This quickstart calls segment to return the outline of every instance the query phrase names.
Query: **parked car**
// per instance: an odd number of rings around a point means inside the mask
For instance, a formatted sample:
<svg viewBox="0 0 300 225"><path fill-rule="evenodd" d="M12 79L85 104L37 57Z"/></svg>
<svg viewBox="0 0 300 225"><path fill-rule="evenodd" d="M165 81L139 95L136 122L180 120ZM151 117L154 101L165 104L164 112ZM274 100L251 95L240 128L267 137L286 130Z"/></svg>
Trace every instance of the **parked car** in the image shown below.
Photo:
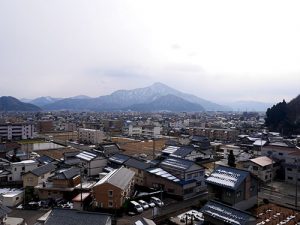
<svg viewBox="0 0 300 225"><path fill-rule="evenodd" d="M156 204L156 205L160 207L164 206L164 204L159 198L155 197L151 197L150 200L152 202Z"/></svg>
<svg viewBox="0 0 300 225"><path fill-rule="evenodd" d="M138 202L143 208L145 210L149 209L149 204L143 200L138 200Z"/></svg>
<svg viewBox="0 0 300 225"><path fill-rule="evenodd" d="M135 201L130 201L130 207L134 209L133 210L136 212L141 213L143 212L143 208L140 204Z"/></svg>

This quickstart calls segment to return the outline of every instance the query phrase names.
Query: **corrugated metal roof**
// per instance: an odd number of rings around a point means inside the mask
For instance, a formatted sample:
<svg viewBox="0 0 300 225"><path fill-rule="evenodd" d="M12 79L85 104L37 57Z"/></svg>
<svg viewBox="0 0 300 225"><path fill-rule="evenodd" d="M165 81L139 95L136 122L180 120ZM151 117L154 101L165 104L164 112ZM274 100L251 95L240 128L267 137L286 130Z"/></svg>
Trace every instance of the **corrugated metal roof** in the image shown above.
<svg viewBox="0 0 300 225"><path fill-rule="evenodd" d="M201 211L204 215L204 219L206 214L207 215L214 218L227 224L240 225L246 225L250 223L248 222L252 222L255 221L255 217L245 212L231 207L221 203L214 201L210 201L204 205L201 209Z"/></svg>
<svg viewBox="0 0 300 225"><path fill-rule="evenodd" d="M179 179L166 171L161 168L150 168L152 169L148 169L147 171L152 174L154 174L158 176L162 177L175 182L180 182L180 179Z"/></svg>
<svg viewBox="0 0 300 225"><path fill-rule="evenodd" d="M239 187L239 186L246 178L246 177L251 174L247 171L242 170L230 167L222 166L218 166L218 168L214 170L206 180L207 183L215 184L216 185L226 187L231 189L235 189Z"/></svg>

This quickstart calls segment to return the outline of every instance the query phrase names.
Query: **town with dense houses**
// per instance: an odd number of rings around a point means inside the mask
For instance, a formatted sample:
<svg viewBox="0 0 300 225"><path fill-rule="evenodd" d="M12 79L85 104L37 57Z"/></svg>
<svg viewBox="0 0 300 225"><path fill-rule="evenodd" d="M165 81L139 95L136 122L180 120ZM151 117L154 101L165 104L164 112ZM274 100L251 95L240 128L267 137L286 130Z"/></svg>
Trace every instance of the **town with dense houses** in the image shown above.
<svg viewBox="0 0 300 225"><path fill-rule="evenodd" d="M25 224L49 225L68 224L129 225L178 224L240 224L244 225L285 224L300 224L298 188L300 165L300 136L292 136L286 137L279 133L269 131L264 127L264 113L214 112L190 113L112 113L74 112L2 113L0 119L0 208L0 224L10 225Z"/></svg>

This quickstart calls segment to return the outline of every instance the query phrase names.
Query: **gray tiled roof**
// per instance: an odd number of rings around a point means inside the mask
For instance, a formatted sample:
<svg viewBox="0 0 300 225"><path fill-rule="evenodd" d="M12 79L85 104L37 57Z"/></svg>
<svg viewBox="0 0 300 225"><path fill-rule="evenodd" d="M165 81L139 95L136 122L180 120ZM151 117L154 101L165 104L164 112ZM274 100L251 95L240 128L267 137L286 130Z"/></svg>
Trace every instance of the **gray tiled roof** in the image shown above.
<svg viewBox="0 0 300 225"><path fill-rule="evenodd" d="M80 225L111 225L111 216L107 214L93 213L89 212L85 212L67 209L53 209L49 216L48 220L45 223L45 225L75 225L73 224Z"/></svg>
<svg viewBox="0 0 300 225"><path fill-rule="evenodd" d="M171 156L178 156L183 158L190 154L194 149L194 147L192 146L183 146L185 147L181 147L171 154Z"/></svg>
<svg viewBox="0 0 300 225"><path fill-rule="evenodd" d="M144 170L150 167L151 165L148 163L143 162L139 160L132 158L131 158L125 162L124 165L126 165L128 167L136 168L142 170Z"/></svg>
<svg viewBox="0 0 300 225"><path fill-rule="evenodd" d="M46 173L54 171L56 167L51 163L44 165L36 168L31 171L30 172L35 175L38 176L40 176L46 174Z"/></svg>
<svg viewBox="0 0 300 225"><path fill-rule="evenodd" d="M80 170L79 168L75 168L71 167L73 168L66 169L59 172L52 178L56 179L60 179L62 180L66 179L70 179L80 174Z"/></svg>
<svg viewBox="0 0 300 225"><path fill-rule="evenodd" d="M108 174L94 185L96 186L100 185L104 183L109 183L123 190L126 188L133 178L135 174L134 172L129 169L125 168L126 167L121 167L120 169L114 170Z"/></svg>

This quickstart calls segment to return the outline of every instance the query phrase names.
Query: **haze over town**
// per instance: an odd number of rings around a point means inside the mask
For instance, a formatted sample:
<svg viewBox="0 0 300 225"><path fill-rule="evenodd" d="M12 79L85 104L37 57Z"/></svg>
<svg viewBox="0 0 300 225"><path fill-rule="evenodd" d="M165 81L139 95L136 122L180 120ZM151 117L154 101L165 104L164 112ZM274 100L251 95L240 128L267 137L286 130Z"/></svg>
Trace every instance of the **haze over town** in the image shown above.
<svg viewBox="0 0 300 225"><path fill-rule="evenodd" d="M254 100L275 103L283 99L290 100L299 94L300 72L300 58L299 1L253 1L249 2L233 1L191 1L187 2L171 1L66 1L19 1L11 0L0 2L0 78L0 96L9 95L19 98L35 98L40 96L69 97L82 94L94 97L111 93L119 89L130 89L148 86L155 82L162 82L182 91L219 103L241 100Z"/></svg>

